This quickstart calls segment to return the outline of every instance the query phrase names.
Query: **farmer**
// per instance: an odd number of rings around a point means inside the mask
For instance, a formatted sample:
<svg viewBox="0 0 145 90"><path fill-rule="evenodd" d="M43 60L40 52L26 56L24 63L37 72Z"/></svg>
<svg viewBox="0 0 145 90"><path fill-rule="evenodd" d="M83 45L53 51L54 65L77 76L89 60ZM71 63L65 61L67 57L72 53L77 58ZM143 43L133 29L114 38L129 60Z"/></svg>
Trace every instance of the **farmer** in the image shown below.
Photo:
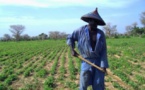
<svg viewBox="0 0 145 90"><path fill-rule="evenodd" d="M75 48L75 41L77 41L77 43L78 49L83 58L84 58L91 62L100 67L101 67L105 72L107 67L108 68L107 52L106 43L106 39L104 34L101 30L96 27L99 25L105 25L105 23L98 13L97 8L96 9L96 10L87 14L82 16L81 19L89 24L87 25L85 25L76 30L70 35L68 35L67 40L67 44L70 46L71 50L71 54L76 57L79 54L74 50ZM105 88L104 81L105 73L95 68L87 63L83 61L81 63L80 81L80 90L87 90L87 87L90 85L92 85L93 90L104 90Z"/></svg>

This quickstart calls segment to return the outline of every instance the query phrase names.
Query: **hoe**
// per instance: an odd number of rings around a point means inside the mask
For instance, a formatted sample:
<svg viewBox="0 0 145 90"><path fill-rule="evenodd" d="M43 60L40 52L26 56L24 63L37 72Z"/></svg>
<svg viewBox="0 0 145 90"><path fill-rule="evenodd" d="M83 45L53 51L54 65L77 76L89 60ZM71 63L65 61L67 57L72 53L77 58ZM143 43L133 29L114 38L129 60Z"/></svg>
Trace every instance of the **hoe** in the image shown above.
<svg viewBox="0 0 145 90"><path fill-rule="evenodd" d="M124 85L122 86L128 90L133 90L130 86L126 85L121 79L114 75L113 76L113 72L112 74L111 72L106 70L106 72L104 71L105 70L96 65L87 60L81 56L82 55L77 54L77 57L82 60L86 62L99 70L105 73L107 74L105 75L109 75L116 80L119 84Z"/></svg>

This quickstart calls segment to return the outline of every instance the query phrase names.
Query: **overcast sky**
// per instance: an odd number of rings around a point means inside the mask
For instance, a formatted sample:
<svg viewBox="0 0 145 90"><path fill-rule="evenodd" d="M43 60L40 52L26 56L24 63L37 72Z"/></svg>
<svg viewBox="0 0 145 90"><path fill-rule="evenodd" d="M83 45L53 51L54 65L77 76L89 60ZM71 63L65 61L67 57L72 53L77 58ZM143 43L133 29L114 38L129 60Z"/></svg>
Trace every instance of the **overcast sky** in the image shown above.
<svg viewBox="0 0 145 90"><path fill-rule="evenodd" d="M68 34L72 33L73 31L83 25L88 24L86 23L80 19L81 16L90 12L94 11L96 7L98 7L98 11L99 13L106 23L110 22L113 25L117 25L117 29L119 33L123 33L125 32L125 28L127 25L131 25L132 23L137 22L138 26L142 26L140 22L140 14L145 11L145 0L0 0L0 37L3 37L4 34L10 34L11 36L11 32L9 31L10 27L10 25L16 25L20 24L25 26L26 28L23 34L27 34L31 36L36 36L42 33L48 34L50 30L51 31L56 31L65 32ZM103 27L99 27L100 29Z"/></svg>

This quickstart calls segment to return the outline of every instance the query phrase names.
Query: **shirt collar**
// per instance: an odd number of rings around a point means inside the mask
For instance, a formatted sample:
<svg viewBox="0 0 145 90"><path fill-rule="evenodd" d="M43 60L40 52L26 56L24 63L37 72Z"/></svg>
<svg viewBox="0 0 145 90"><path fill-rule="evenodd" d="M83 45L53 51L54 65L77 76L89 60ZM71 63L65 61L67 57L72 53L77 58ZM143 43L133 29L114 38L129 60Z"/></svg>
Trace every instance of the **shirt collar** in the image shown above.
<svg viewBox="0 0 145 90"><path fill-rule="evenodd" d="M89 40L90 40L89 33L89 29L88 25L85 29L85 33L88 39ZM98 31L97 35L96 39L97 37L97 42L101 36L101 35ZM98 28L97 27L97 29L98 29Z"/></svg>

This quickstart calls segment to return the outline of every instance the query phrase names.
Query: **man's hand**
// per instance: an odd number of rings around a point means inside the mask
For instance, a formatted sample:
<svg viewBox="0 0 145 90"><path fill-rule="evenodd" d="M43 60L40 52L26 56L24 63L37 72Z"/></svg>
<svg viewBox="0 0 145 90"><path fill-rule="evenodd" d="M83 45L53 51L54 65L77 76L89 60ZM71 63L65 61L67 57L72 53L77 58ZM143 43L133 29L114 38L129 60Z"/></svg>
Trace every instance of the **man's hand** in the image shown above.
<svg viewBox="0 0 145 90"><path fill-rule="evenodd" d="M105 74L107 74L107 72L106 68L101 68L104 70Z"/></svg>
<svg viewBox="0 0 145 90"><path fill-rule="evenodd" d="M79 55L75 50L71 50L71 52L72 56L77 57Z"/></svg>

